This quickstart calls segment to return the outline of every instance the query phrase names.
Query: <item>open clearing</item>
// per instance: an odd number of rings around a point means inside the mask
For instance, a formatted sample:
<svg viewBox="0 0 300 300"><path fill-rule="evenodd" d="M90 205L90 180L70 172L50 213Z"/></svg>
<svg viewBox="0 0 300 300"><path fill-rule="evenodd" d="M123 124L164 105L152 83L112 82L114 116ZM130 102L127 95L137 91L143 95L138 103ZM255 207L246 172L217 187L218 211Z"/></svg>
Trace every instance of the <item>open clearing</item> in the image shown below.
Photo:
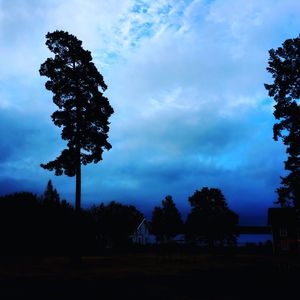
<svg viewBox="0 0 300 300"><path fill-rule="evenodd" d="M180 255L166 256L150 254L130 254L116 255L97 257L84 257L81 267L74 268L70 264L69 259L64 257L30 258L2 258L0 265L0 299L95 299L175 299L287 299L298 292L300 261L299 257L275 257L268 255L248 255L220 256L203 254L199 255Z"/></svg>

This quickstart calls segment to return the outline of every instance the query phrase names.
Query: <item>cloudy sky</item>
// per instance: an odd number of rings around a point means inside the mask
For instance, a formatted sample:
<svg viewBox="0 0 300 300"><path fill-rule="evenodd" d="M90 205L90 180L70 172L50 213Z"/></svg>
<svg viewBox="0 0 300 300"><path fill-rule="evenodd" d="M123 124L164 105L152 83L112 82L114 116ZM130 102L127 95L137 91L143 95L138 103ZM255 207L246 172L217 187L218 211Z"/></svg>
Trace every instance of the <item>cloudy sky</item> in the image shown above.
<svg viewBox="0 0 300 300"><path fill-rule="evenodd" d="M281 142L274 142L272 138L273 115L272 100L268 98L263 84L272 80L266 71L269 48L278 48L285 39L299 36L300 23L300 2L296 0L157 0L0 0L0 129L1 133L0 152L0 194L26 190L38 193L43 191L48 179L52 180L62 196L74 203L75 179L65 176L57 177L38 166L55 158L65 146L60 137L60 130L51 123L50 115L55 109L51 93L44 88L45 78L39 76L39 67L51 54L45 45L45 34L58 29L70 32L83 41L83 47L91 51L97 68L103 75L108 88L106 94L115 111L111 121L109 140L113 148L104 154L104 160L96 165L91 165L83 169L83 206L113 200L135 205L147 215L166 195L171 194L181 211L188 211L187 198L196 190L205 186L221 188L231 208L240 213L242 223L252 222L265 223L266 210L276 199L275 189L279 184L279 176L284 174L283 165L285 150Z"/></svg>

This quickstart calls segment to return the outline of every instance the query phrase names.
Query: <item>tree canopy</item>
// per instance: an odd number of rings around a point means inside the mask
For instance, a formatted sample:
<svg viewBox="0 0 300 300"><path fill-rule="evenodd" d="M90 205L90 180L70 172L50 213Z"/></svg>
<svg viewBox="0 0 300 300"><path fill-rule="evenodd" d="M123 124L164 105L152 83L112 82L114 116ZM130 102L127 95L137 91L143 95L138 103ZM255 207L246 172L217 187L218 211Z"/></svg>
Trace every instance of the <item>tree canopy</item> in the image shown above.
<svg viewBox="0 0 300 300"><path fill-rule="evenodd" d="M286 150L288 157L285 163L285 168L288 173L285 177L281 177L281 187L277 189L278 197L278 203L282 206L288 206L292 203L295 207L300 208L300 104L299 100L300 96L300 36L293 39L287 39L277 50L271 49L269 52L269 57L267 70L272 76L273 80L273 84L265 84L265 87L268 91L269 96L273 98L275 102L274 109L274 114L275 118L278 122L274 124L273 130L274 134L274 140L276 141L280 138L286 146Z"/></svg>
<svg viewBox="0 0 300 300"><path fill-rule="evenodd" d="M196 190L194 194L188 199L192 208L187 218L186 225L186 229L187 239L196 241L207 242L210 247L213 248L215 242L224 243L225 241L230 244L236 242L235 231L235 227L238 222L238 215L229 209L224 196L220 189L203 187L200 191Z"/></svg>
<svg viewBox="0 0 300 300"><path fill-rule="evenodd" d="M144 218L143 214L139 211L132 205L126 205L113 201L107 205L101 204L92 208L91 213L95 221L96 231L98 238L104 245L112 247L119 246L123 246L129 243L129 236L132 235L140 223Z"/></svg>

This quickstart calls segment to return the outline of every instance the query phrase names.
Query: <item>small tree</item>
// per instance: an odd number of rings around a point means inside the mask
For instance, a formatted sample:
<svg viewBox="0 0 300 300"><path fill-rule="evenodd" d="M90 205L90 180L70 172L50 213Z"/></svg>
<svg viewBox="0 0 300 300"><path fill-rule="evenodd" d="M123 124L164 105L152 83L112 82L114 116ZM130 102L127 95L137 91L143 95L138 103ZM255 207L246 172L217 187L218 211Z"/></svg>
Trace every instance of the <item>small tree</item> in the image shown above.
<svg viewBox="0 0 300 300"><path fill-rule="evenodd" d="M56 189L53 187L52 182L53 181L49 180L45 191L43 195L42 194L42 199L45 204L50 205L58 205L60 202L60 197Z"/></svg>
<svg viewBox="0 0 300 300"><path fill-rule="evenodd" d="M225 198L220 189L203 187L200 191L196 190L194 194L188 199L192 208L187 218L186 225L186 235L188 240L207 242L211 250L214 246L215 242L222 244L226 241L228 243L233 245L236 241L235 228L238 222L238 216L228 208Z"/></svg>
<svg viewBox="0 0 300 300"><path fill-rule="evenodd" d="M283 207L288 206L292 203L295 207L300 208L300 104L299 100L300 96L300 36L294 39L288 39L277 50L271 49L269 52L269 58L267 70L272 74L273 84L265 84L265 87L268 91L269 96L273 98L275 102L274 109L274 113L275 119L279 121L273 126L274 140L277 141L280 137L286 146L286 151L288 158L285 162L285 168L288 172L287 176L281 178L281 187L277 189L278 198L277 202Z"/></svg>
<svg viewBox="0 0 300 300"><path fill-rule="evenodd" d="M158 241L170 241L174 237L181 232L183 224L180 213L177 208L171 196L166 196L162 203L162 207L155 207L152 214L152 221L151 223L152 227L152 231Z"/></svg>
<svg viewBox="0 0 300 300"><path fill-rule="evenodd" d="M73 35L63 31L55 31L46 35L47 40L46 44L52 53L54 53L54 58L49 58L41 65L40 74L49 78L45 85L47 90L53 91L53 102L60 108L51 115L52 119L55 125L62 128L61 138L67 141L67 146L55 160L45 164L41 164L42 167L51 171L55 170L55 175L62 175L63 173L69 176L76 176L76 195L75 208L77 212L80 211L81 203L81 164L85 165L92 162L97 163L102 160L102 154L105 149L108 150L112 147L107 140L109 128L109 124L108 120L113 112L108 100L103 94L107 87L102 76L98 71L92 61L92 57L90 51L82 49L82 42Z"/></svg>

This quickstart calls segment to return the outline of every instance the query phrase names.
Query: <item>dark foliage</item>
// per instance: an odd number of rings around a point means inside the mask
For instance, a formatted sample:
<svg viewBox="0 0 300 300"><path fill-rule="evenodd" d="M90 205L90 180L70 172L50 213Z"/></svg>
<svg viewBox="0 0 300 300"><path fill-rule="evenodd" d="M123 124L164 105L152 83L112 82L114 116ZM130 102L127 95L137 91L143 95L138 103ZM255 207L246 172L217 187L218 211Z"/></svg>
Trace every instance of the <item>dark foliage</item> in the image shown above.
<svg viewBox="0 0 300 300"><path fill-rule="evenodd" d="M37 256L44 255L71 255L75 252L90 253L95 250L95 234L93 235L92 217L87 217L85 212L78 216L72 207L64 200L56 202L56 197L60 198L57 192L55 194L54 202L44 196L40 198L31 193L23 192L0 197L0 223L1 245L0 254L19 255L33 255ZM44 195L49 195L49 187L54 186L48 184L46 191Z"/></svg>
<svg viewBox="0 0 300 300"><path fill-rule="evenodd" d="M0 223L1 247L0 251L3 253L13 253L19 249L30 252L33 244L40 236L39 226L42 220L42 217L40 213L40 206L37 200L37 197L31 193L24 192L22 193L17 193L10 195L0 197Z"/></svg>
<svg viewBox="0 0 300 300"><path fill-rule="evenodd" d="M60 220L56 213L52 214L49 210L45 210L43 204L39 201L38 197L30 193L23 192L0 197L0 224L2 241L1 246L1 253L18 254L34 254L36 255L52 251L54 246L52 237L57 233L56 227L58 226ZM56 234L55 239L60 239ZM61 235L64 228L59 232ZM49 234L50 230L52 232L51 237Z"/></svg>
<svg viewBox="0 0 300 300"><path fill-rule="evenodd" d="M157 241L161 241L166 242L170 241L171 239L182 232L183 228L183 224L180 213L177 208L171 196L167 195L162 202L162 207L155 207L152 213L151 231L156 237Z"/></svg>
<svg viewBox="0 0 300 300"><path fill-rule="evenodd" d="M130 244L130 235L132 235L140 223L144 218L142 213L137 210L134 206L129 205L129 206L118 203L113 201L107 205L101 204L92 208L91 213L95 221L96 225L96 230L98 243L105 247L122 247L126 246Z"/></svg>
<svg viewBox="0 0 300 300"><path fill-rule="evenodd" d="M210 248L213 248L216 243L223 245L225 241L229 244L235 244L236 240L235 229L238 222L238 215L228 208L225 198L220 189L203 187L200 191L196 190L194 194L188 199L192 208L187 218L185 226L187 239L193 241L200 241L208 244Z"/></svg>
<svg viewBox="0 0 300 300"><path fill-rule="evenodd" d="M1 245L0 254L5 255L66 255L75 258L81 255L88 255L98 253L106 248L125 248L129 246L131 241L130 237L144 218L142 213L137 210L134 206L121 204L116 202L112 202L107 205L102 204L94 207L88 210L82 210L79 215L70 204L65 200L60 201L60 195L49 180L44 194L40 197L28 192L12 194L0 197L0 223Z"/></svg>
<svg viewBox="0 0 300 300"><path fill-rule="evenodd" d="M285 168L288 172L287 176L281 178L281 187L277 189L278 197L278 203L283 207L289 206L292 203L296 208L300 208L300 105L299 101L300 95L300 37L286 40L277 50L271 49L269 52L269 58L267 71L271 73L273 80L273 84L265 84L265 87L268 91L269 96L274 98L275 103L274 107L275 109L274 113L275 119L279 121L273 127L275 141L281 138L286 146L286 151L289 157L285 162Z"/></svg>
<svg viewBox="0 0 300 300"><path fill-rule="evenodd" d="M98 71L92 61L92 57L90 51L82 49L82 42L73 35L63 31L55 31L46 35L47 40L46 44L50 50L54 54L54 58L49 58L41 65L40 74L49 78L45 85L47 89L53 92L53 102L60 108L51 115L52 119L55 125L62 128L61 138L67 141L67 146L55 160L45 164L41 164L42 167L51 171L54 170L56 175L62 175L63 173L69 176L76 176L76 210L80 210L81 174L81 164L85 165L92 162L97 163L102 160L102 154L105 149L108 150L112 147L107 140L108 136L109 126L108 118L113 114L113 110L108 100L103 94L107 87L102 76Z"/></svg>

